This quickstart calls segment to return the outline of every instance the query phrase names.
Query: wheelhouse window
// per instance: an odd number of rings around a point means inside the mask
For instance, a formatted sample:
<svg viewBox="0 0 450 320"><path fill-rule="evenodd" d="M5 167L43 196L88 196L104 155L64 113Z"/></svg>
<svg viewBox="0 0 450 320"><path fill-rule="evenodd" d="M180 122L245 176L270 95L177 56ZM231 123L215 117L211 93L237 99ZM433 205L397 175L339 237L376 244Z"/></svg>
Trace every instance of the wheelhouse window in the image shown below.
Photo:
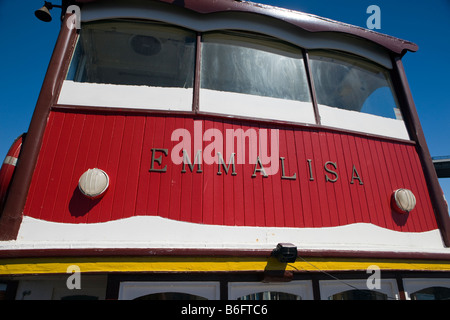
<svg viewBox="0 0 450 320"><path fill-rule="evenodd" d="M148 23L111 21L88 24L82 27L79 41L67 79L80 82L132 85L142 85L158 87L169 87L192 88L193 84L195 48L195 33L180 28L156 23Z"/></svg>
<svg viewBox="0 0 450 320"><path fill-rule="evenodd" d="M306 74L302 50L294 46L272 38L260 35L225 31L204 34L202 38L202 47L200 105L200 110L203 111L266 118L313 123L315 121Z"/></svg>
<svg viewBox="0 0 450 320"><path fill-rule="evenodd" d="M58 103L64 105L75 105L162 110L187 111L197 110L201 112L261 119L278 120L296 123L313 124L402 139L410 139L400 111L390 76L390 70L374 62L358 56L330 50L308 50L309 63L305 64L306 51L298 46L263 34L226 30L205 32L201 34L184 28L160 22L116 19L91 22L83 24L67 76L60 93ZM311 94L314 90L317 98L317 110L313 105ZM313 88L307 76L310 72L312 78ZM196 47L200 36L202 45Z"/></svg>
<svg viewBox="0 0 450 320"><path fill-rule="evenodd" d="M192 102L196 44L196 33L182 28L155 22L146 22L114 20L89 23L82 25L79 39L63 89L63 101L58 103L124 107L151 108L160 108L172 110L191 110Z"/></svg>
<svg viewBox="0 0 450 320"><path fill-rule="evenodd" d="M353 55L330 51L314 50L309 53L310 65L322 124L347 129L408 139L408 135L405 128L391 81L389 70L375 63Z"/></svg>

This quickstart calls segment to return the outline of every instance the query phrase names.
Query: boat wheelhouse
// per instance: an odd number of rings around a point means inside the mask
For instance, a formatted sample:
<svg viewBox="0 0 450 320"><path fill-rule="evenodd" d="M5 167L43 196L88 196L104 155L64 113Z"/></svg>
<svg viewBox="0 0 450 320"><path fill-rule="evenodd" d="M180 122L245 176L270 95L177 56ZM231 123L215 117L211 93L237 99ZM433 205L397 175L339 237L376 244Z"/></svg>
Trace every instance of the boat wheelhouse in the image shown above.
<svg viewBox="0 0 450 320"><path fill-rule="evenodd" d="M28 131L1 169L5 176L0 221L0 290L13 299L190 299L235 300L296 299L437 299L450 297L450 224L447 208L423 134L401 60L405 53L419 49L414 43L317 16L250 2L229 0L141 1L73 1L63 1L61 29Z"/></svg>

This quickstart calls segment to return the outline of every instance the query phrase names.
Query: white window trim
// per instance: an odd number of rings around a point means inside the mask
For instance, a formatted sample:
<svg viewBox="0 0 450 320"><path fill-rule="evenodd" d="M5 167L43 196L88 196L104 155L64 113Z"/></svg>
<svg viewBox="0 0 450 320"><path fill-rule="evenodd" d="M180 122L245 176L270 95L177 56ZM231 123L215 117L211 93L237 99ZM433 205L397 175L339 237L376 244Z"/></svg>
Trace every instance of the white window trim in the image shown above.
<svg viewBox="0 0 450 320"><path fill-rule="evenodd" d="M118 108L126 108L143 109L177 111L192 111L192 106L193 88L167 88L159 87L124 85L75 82L71 80L65 80L62 87L57 104L64 105L69 105L92 106Z"/></svg>
<svg viewBox="0 0 450 320"><path fill-rule="evenodd" d="M356 132L360 132L379 135L389 137L405 140L410 140L409 134L403 120L389 118L356 111L347 110L343 109L319 104L318 107L321 121L321 125L344 129Z"/></svg>
<svg viewBox="0 0 450 320"><path fill-rule="evenodd" d="M200 90L199 107L200 111L226 115L241 116L262 119L268 119L301 123L315 124L315 119L313 106L312 102L303 102L270 97L265 97L247 94L217 91L201 88Z"/></svg>

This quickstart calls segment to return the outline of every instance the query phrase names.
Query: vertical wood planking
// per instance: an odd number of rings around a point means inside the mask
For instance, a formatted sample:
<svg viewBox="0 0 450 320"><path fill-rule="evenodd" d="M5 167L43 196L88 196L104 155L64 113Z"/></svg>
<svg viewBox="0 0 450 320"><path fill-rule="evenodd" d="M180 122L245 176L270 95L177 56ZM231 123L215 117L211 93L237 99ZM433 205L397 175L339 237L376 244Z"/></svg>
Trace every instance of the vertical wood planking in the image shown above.
<svg viewBox="0 0 450 320"><path fill-rule="evenodd" d="M202 222L205 224L213 224L214 222L213 218L214 202L214 186L215 174L217 174L217 166L213 164L209 165L205 164L203 170L203 186L201 190L197 191L203 195L202 200ZM211 140L207 142L207 145L211 147L205 152L208 152L208 156L213 158L217 158L217 143L214 137L211 137ZM205 120L204 125L204 130L214 130L215 123L213 121Z"/></svg>
<svg viewBox="0 0 450 320"><path fill-rule="evenodd" d="M286 143L287 149L286 154L287 158L285 160L285 172L286 176L291 177L295 174L296 178L295 180L290 180L290 179L286 181L289 186L290 190L290 200L292 208L293 222L293 227L303 227L304 225L302 209L303 197L300 190L299 181L302 178L299 178L299 172L297 166L299 160L298 155L296 148L295 134L293 130L286 130ZM280 166L279 170L279 174L282 170ZM281 151L280 154L281 157Z"/></svg>
<svg viewBox="0 0 450 320"><path fill-rule="evenodd" d="M51 112L25 209L25 214L44 220L69 223L94 223L125 218L136 215L155 215L171 219L204 224L287 227L328 227L363 222L399 231L420 232L438 228L419 159L413 145L354 135L310 129L294 129L263 125L258 126L225 120L197 119L186 116L148 116L117 114L86 114L74 112ZM230 158L226 151L226 131L236 132L239 128L244 135L236 138L234 153L246 153L245 163L238 163L235 156L236 175L232 175L232 168L218 176L217 154L213 154L214 163L205 163L202 158L201 172L197 172L198 166L194 164L193 171L186 165L186 173L181 173L182 165L175 165L171 158L171 150L180 143L187 149L192 165L199 147L203 152L220 151L218 140L203 141L204 131L214 128L223 135L222 155L227 166ZM244 133L256 133L259 155L262 162L261 144L267 144L267 157L273 153L275 147L279 147L279 156L284 158L285 176L296 174L296 179L282 179L281 161L277 173L264 178L258 171L253 178L256 155L249 155L249 142ZM105 170L111 178L110 188L101 200L89 200L82 196L77 188L78 179L85 170L95 167ZM393 191L399 188L409 188L416 194L417 206L409 215L400 215L391 209L390 198ZM166 172L150 172L152 148L168 149L168 154L156 153L155 159L161 157L162 164L154 163L155 168L167 167ZM192 141L171 141L171 134L176 129L186 129ZM337 182L326 181L326 175L333 179L335 174L325 171L326 161L336 162L336 166L327 166L338 174ZM272 145L270 129L279 129L279 145ZM356 178L351 185L353 164L364 182L361 186ZM194 146L195 128L201 142L201 146ZM263 162L266 169L273 163ZM312 176L307 160L311 160ZM267 129L267 137L260 133Z"/></svg>

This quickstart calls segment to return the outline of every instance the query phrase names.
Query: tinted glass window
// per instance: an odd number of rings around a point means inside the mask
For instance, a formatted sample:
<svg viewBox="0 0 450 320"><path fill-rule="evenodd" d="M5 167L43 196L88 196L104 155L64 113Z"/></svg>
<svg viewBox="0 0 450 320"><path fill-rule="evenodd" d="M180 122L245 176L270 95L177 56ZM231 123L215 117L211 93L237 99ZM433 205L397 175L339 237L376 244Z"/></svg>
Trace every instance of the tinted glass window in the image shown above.
<svg viewBox="0 0 450 320"><path fill-rule="evenodd" d="M283 292L266 291L264 292L260 292L247 295L241 297L236 300L301 300L301 297L297 295Z"/></svg>
<svg viewBox="0 0 450 320"><path fill-rule="evenodd" d="M169 87L192 88L194 73L196 36L194 32L175 27L162 24L146 22L107 21L109 22L99 22L83 25L78 43L67 78L79 82L153 86L158 87Z"/></svg>
<svg viewBox="0 0 450 320"><path fill-rule="evenodd" d="M136 298L135 300L207 300L206 298L196 295L184 293L176 292L164 292L160 293L156 293L150 294Z"/></svg>
<svg viewBox="0 0 450 320"><path fill-rule="evenodd" d="M300 101L310 101L310 97L303 60L302 51L298 48L273 39L253 34L218 32L203 35L201 73L201 88L219 91L230 92Z"/></svg>
<svg viewBox="0 0 450 320"><path fill-rule="evenodd" d="M385 294L380 292L369 290L350 290L342 292L333 295L328 298L330 300L387 300L388 296Z"/></svg>
<svg viewBox="0 0 450 320"><path fill-rule="evenodd" d="M429 287L413 293L411 295L411 299L414 300L450 300L450 288L442 287Z"/></svg>
<svg viewBox="0 0 450 320"><path fill-rule="evenodd" d="M388 70L370 61L351 55L325 51L312 51L309 55L312 74L318 102L321 105L366 113L389 118L397 119L401 117L399 111L397 103L392 86Z"/></svg>

